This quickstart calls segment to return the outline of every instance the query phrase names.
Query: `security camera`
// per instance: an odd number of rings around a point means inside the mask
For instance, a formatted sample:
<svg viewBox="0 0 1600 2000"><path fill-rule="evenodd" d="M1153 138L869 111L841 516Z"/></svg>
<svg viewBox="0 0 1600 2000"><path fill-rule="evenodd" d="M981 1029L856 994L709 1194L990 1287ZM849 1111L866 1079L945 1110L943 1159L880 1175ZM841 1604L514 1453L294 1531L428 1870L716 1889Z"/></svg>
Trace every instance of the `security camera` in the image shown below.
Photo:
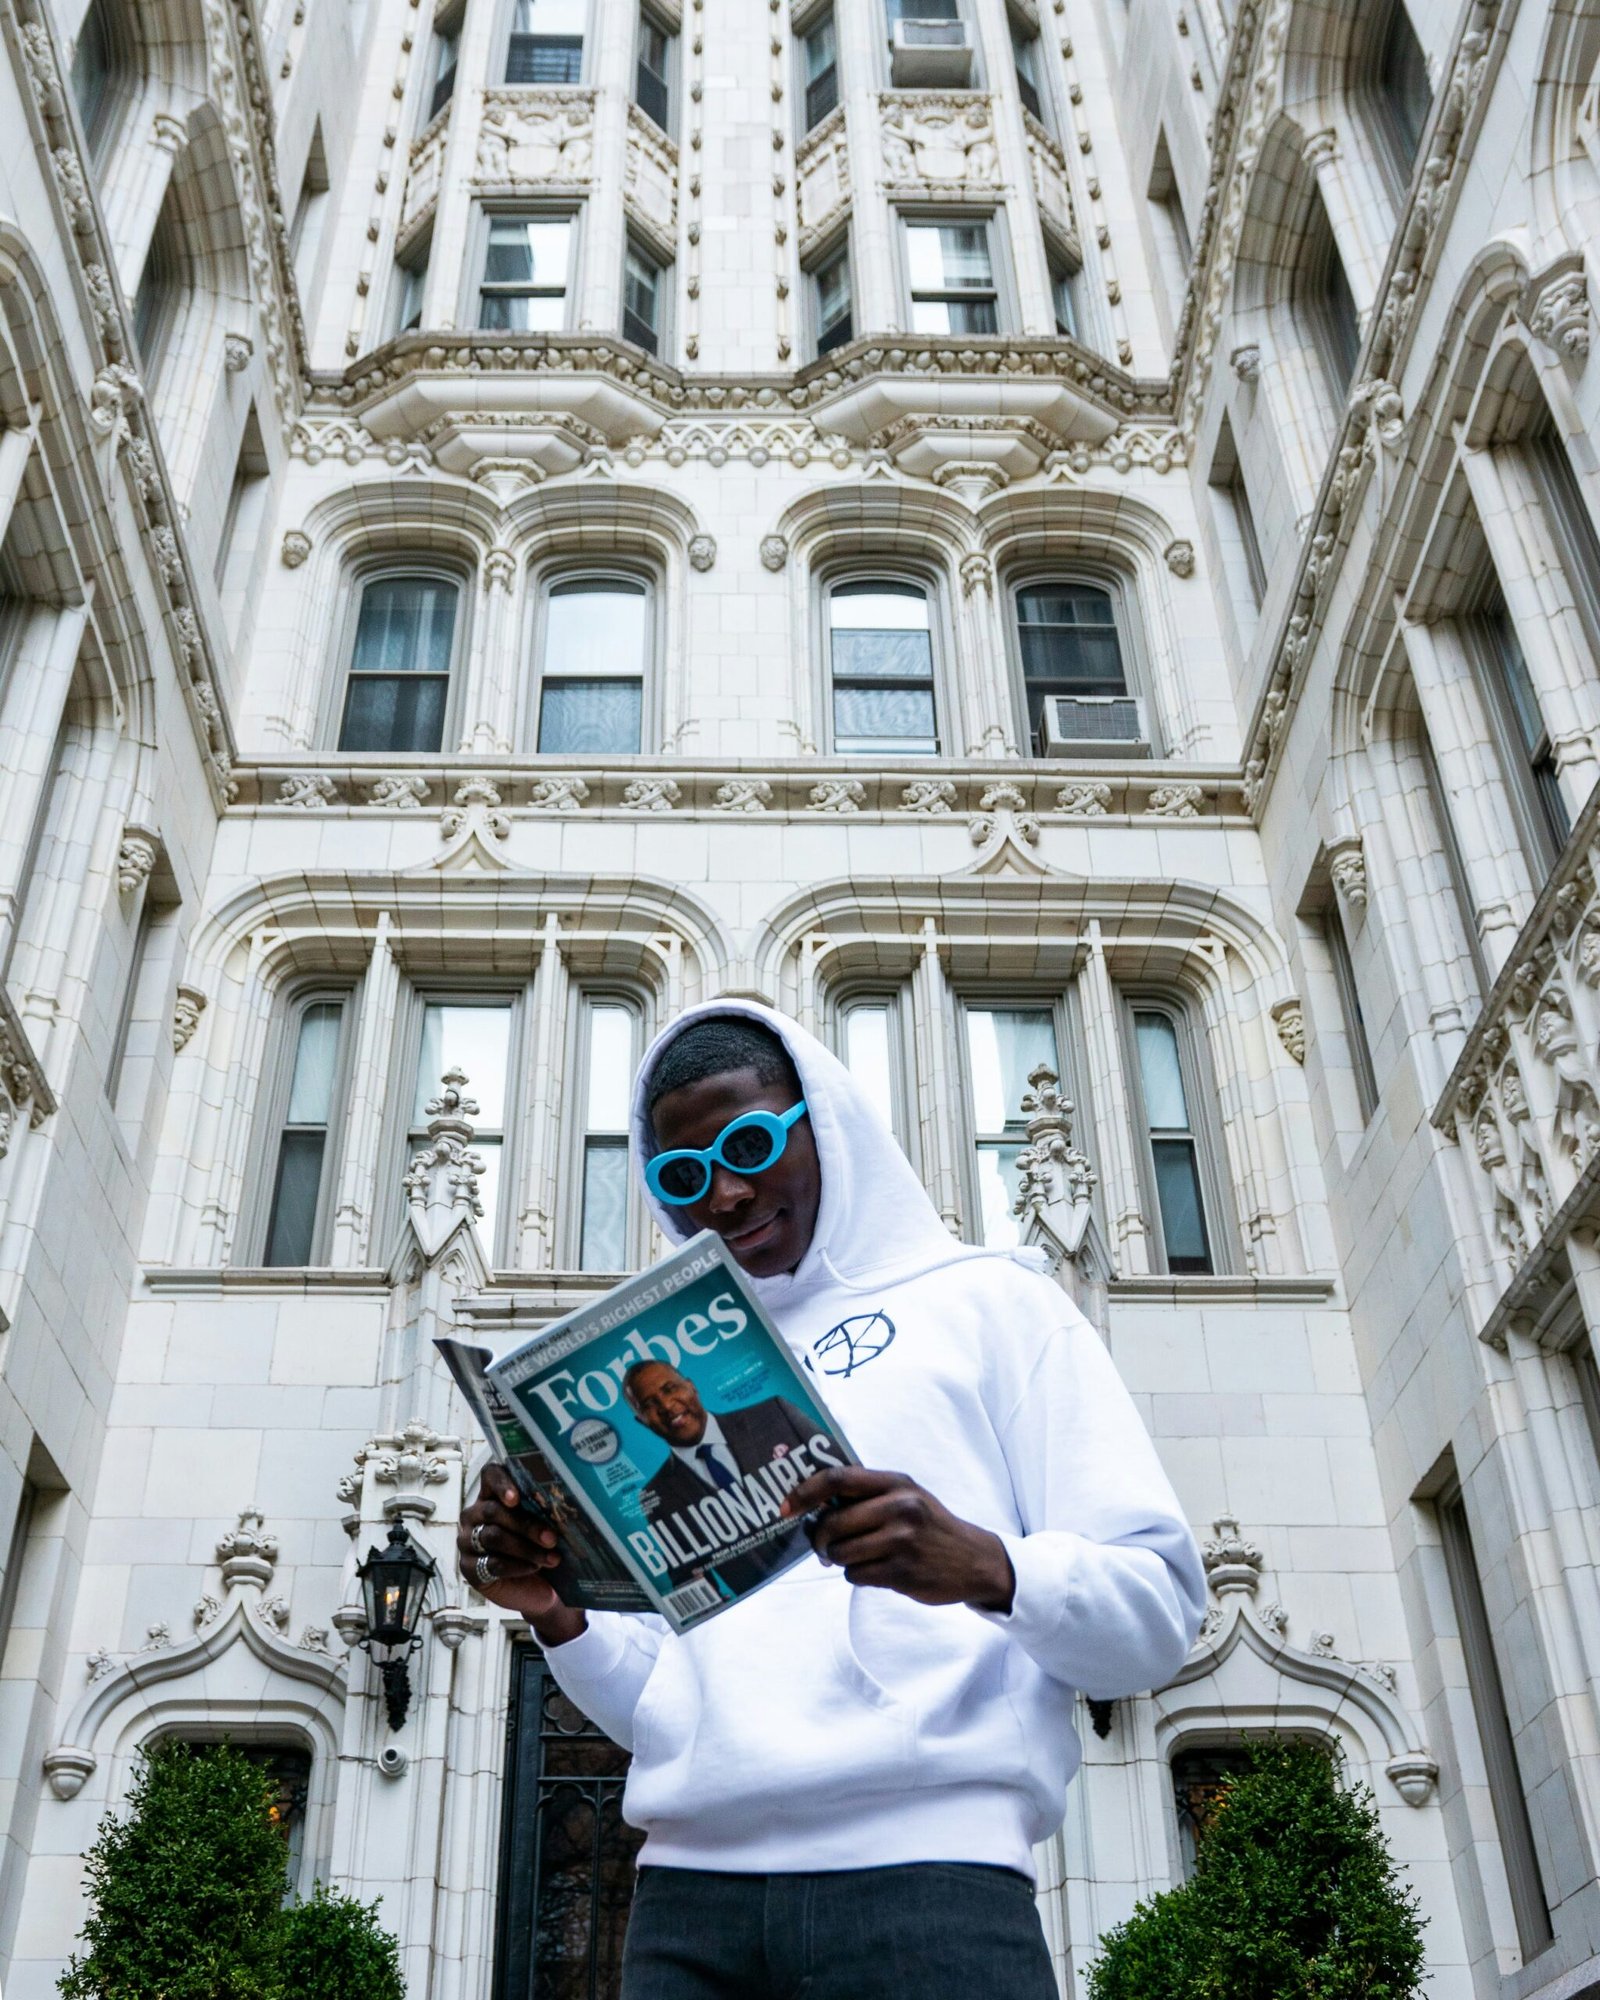
<svg viewBox="0 0 1600 2000"><path fill-rule="evenodd" d="M392 1743L385 1746L379 1753L377 1760L378 1769L382 1775L391 1780L399 1778L409 1766L408 1752L398 1745Z"/></svg>

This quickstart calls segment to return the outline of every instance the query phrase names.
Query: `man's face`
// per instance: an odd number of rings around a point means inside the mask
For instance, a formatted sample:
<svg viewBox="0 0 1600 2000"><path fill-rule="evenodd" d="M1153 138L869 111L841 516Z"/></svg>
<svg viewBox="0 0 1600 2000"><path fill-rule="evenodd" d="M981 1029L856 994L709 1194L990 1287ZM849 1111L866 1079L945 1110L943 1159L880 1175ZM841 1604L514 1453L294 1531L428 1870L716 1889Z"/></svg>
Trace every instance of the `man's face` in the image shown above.
<svg viewBox="0 0 1600 2000"><path fill-rule="evenodd" d="M693 1384L665 1363L651 1363L641 1367L628 1378L627 1394L638 1420L670 1445L690 1448L701 1440L707 1426L707 1414Z"/></svg>
<svg viewBox="0 0 1600 2000"><path fill-rule="evenodd" d="M754 1276L767 1277L794 1270L809 1247L815 1228L821 1192L821 1174L810 1119L802 1116L790 1127L787 1146L775 1165L744 1177L717 1162L706 1195L678 1210L696 1228L711 1229L722 1238L738 1263ZM708 1148L730 1121L750 1111L786 1112L798 1099L790 1086L762 1084L752 1068L725 1072L665 1094L650 1113L658 1149Z"/></svg>

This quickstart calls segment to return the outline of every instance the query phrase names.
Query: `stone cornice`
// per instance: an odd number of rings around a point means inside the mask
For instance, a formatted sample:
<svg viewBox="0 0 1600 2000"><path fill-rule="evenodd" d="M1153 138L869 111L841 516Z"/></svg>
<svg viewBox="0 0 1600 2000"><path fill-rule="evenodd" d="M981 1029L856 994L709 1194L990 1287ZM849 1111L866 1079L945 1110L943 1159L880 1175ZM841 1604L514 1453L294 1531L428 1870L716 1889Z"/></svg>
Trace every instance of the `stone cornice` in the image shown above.
<svg viewBox="0 0 1600 2000"><path fill-rule="evenodd" d="M203 624L179 508L133 361L135 350L100 209L82 165L78 127L53 36L48 10L37 0L0 0L0 29L14 46L27 87L22 93L36 156L47 164L62 243L73 252L81 293L82 323L100 361L90 396L90 425L116 437L119 457L132 494L151 579L164 608L190 717L216 804L227 801L234 747L210 639Z"/></svg>

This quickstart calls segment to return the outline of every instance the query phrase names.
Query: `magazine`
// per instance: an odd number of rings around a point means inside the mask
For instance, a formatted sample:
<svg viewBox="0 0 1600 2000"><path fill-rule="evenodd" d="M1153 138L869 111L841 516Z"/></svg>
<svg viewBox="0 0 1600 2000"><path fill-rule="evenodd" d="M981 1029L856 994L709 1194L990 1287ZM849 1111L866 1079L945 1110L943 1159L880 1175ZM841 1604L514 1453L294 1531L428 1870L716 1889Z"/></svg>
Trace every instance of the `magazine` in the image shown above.
<svg viewBox="0 0 1600 2000"><path fill-rule="evenodd" d="M654 1610L680 1632L730 1607L810 1552L802 1523L780 1512L787 1494L817 1470L858 1460L812 1385L800 1374L721 1240L704 1231L673 1255L550 1327L492 1364L486 1374L542 1456L549 1483L582 1512ZM511 1448L499 1425L489 1433L502 1453Z"/></svg>

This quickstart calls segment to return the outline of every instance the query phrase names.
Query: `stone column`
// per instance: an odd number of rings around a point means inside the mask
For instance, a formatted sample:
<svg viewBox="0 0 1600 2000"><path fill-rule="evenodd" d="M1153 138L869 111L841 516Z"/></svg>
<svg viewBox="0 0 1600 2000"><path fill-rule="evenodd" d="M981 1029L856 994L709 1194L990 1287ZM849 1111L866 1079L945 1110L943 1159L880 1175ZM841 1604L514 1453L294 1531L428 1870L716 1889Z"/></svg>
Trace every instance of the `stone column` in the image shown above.
<svg viewBox="0 0 1600 2000"><path fill-rule="evenodd" d="M330 1263L337 1268L363 1267L374 1255L380 1228L375 1199L383 1121L401 979L391 943L392 921L387 911L379 914L376 932L359 999L343 1147L335 1202Z"/></svg>
<svg viewBox="0 0 1600 2000"><path fill-rule="evenodd" d="M1008 191L995 219L1010 218L1010 255L1018 312L1017 333L1052 338L1056 332L1054 307L1020 95L1015 84L1015 58L1005 0L973 0L991 103L991 116L1001 184Z"/></svg>
<svg viewBox="0 0 1600 2000"><path fill-rule="evenodd" d="M1119 1002L1106 962L1102 932L1098 919L1088 924L1088 955L1078 980L1091 1080L1091 1094L1096 1132L1095 1156L1100 1163L1104 1201L1119 1275L1145 1275L1151 1270L1148 1222L1143 1211L1143 1189L1137 1168L1134 1120L1122 1059L1118 1017Z"/></svg>
<svg viewBox="0 0 1600 2000"><path fill-rule="evenodd" d="M916 1049L915 1071L919 1086L915 1094L924 1182L947 1227L958 1237L962 1229L962 1178L951 1108L958 1101L951 1045L951 1012L937 928L932 917L924 919L920 959L913 980L913 1008Z"/></svg>
<svg viewBox="0 0 1600 2000"><path fill-rule="evenodd" d="M842 102L844 106L853 193L852 224L852 273L855 290L854 333L901 332L906 318L899 282L899 259L893 237L893 219L881 192L882 170L878 107L881 44L886 33L882 0L836 0L835 17Z"/></svg>
<svg viewBox="0 0 1600 2000"><path fill-rule="evenodd" d="M590 42L586 50L586 71L595 89L592 183L584 206L581 272L571 324L579 330L621 334L621 292L626 236L624 197L628 105L631 98L635 57L633 0L597 0L591 12Z"/></svg>
<svg viewBox="0 0 1600 2000"><path fill-rule="evenodd" d="M571 982L561 946L559 919L553 912L546 917L533 987L525 1093L521 1109L526 1140L522 1149L525 1165L521 1186L515 1191L517 1222L516 1264L523 1269L547 1269L561 1266L557 1207L564 1097L565 1053L571 1007Z"/></svg>

